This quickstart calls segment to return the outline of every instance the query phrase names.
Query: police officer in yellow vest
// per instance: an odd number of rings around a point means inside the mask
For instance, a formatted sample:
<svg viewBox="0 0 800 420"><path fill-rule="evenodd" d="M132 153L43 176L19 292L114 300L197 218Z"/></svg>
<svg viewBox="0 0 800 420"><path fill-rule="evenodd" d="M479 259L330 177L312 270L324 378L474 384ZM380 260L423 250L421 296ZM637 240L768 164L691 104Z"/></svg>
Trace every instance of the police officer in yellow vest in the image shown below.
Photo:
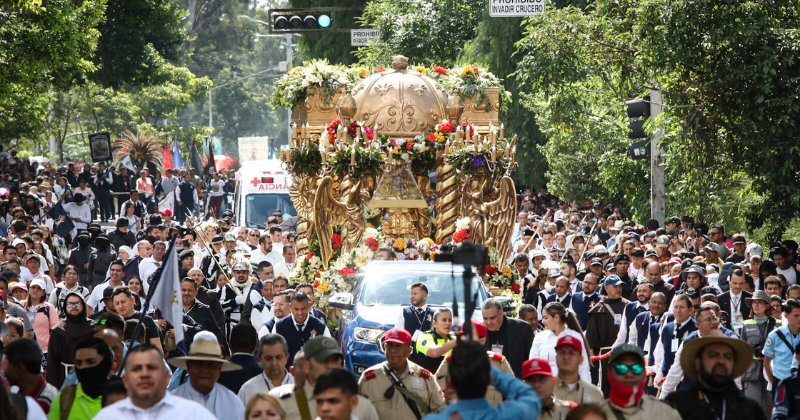
<svg viewBox="0 0 800 420"><path fill-rule="evenodd" d="M540 414L537 420L564 420L571 409L576 408L577 402L560 400L553 395L555 385L551 368L548 361L544 359L534 358L524 362L522 369L522 377L523 381L534 389L539 396L542 402L542 406Z"/></svg>
<svg viewBox="0 0 800 420"><path fill-rule="evenodd" d="M361 376L359 383L359 391L368 397L376 409L381 420L403 420L420 419L427 414L438 412L445 408L445 401L441 390L432 373L408 360L412 350L411 335L405 329L392 328L387 333L384 341L385 347L386 361L371 367Z"/></svg>
<svg viewBox="0 0 800 420"><path fill-rule="evenodd" d="M416 357L411 360L426 369L432 372L436 372L446 355L451 353L457 342L454 335L450 332L452 328L452 314L450 310L446 308L440 308L434 313L431 331L423 333L416 342L415 347L415 353Z"/></svg>
<svg viewBox="0 0 800 420"><path fill-rule="evenodd" d="M445 394L448 403L452 400L456 399L455 390L446 389L446 380L449 370L449 364L451 353L448 353L436 372L436 376L438 384ZM509 363L505 357L501 354L490 351L487 351L491 366L495 367L501 371L513 376L514 374ZM490 384L487 389L486 397L492 406L497 407L503 400L503 395ZM481 345L485 344L487 332L487 327L481 322L473 321L473 329L476 334ZM460 332L463 332L463 324Z"/></svg>

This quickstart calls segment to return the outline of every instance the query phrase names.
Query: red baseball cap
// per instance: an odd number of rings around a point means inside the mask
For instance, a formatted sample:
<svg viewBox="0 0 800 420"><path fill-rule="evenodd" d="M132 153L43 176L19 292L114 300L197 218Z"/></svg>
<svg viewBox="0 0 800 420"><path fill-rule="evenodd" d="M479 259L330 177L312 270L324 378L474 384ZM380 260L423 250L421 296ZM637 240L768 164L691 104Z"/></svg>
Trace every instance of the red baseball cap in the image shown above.
<svg viewBox="0 0 800 420"><path fill-rule="evenodd" d="M486 326L482 322L476 321L473 320L472 323L479 337L482 338L486 337L488 331ZM460 332L463 333L464 331L464 325L462 325L461 328Z"/></svg>
<svg viewBox="0 0 800 420"><path fill-rule="evenodd" d="M554 350L557 350L562 347L566 346L570 346L576 349L579 353L582 352L582 345L581 340L578 339L569 335L565 335L558 340Z"/></svg>
<svg viewBox="0 0 800 420"><path fill-rule="evenodd" d="M165 209L161 211L160 210L160 214L171 216L173 215L171 210L169 209Z"/></svg>
<svg viewBox="0 0 800 420"><path fill-rule="evenodd" d="M524 362L522 368L522 380L533 375L548 375L552 376L552 370L547 360L539 358L534 358Z"/></svg>
<svg viewBox="0 0 800 420"><path fill-rule="evenodd" d="M385 343L394 342L392 343L406 344L411 345L412 341L411 334L407 330L398 328L391 328L387 333L384 340Z"/></svg>
<svg viewBox="0 0 800 420"><path fill-rule="evenodd" d="M671 259L670 257L669 263L670 265L675 264L681 264L682 260L680 258L676 257L672 257Z"/></svg>

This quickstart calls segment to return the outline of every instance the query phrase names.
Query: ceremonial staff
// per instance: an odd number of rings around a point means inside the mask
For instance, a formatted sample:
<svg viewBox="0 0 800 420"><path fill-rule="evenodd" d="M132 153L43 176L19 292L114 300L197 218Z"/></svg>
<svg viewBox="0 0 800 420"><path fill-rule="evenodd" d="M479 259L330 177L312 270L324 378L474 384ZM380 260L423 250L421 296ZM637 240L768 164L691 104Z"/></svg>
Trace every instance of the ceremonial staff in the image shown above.
<svg viewBox="0 0 800 420"><path fill-rule="evenodd" d="M575 263L578 264L582 260L587 248L588 248L588 241L591 240L592 234L596 228L599 224L600 223L595 223L589 233L589 238L584 246L584 248L578 260L578 261L580 261Z"/></svg>
<svg viewBox="0 0 800 420"><path fill-rule="evenodd" d="M546 221L552 209L548 209L537 231L531 238L526 245L524 249L525 253L529 248L533 240L538 236L540 236L541 229L543 228L544 224Z"/></svg>
<svg viewBox="0 0 800 420"><path fill-rule="evenodd" d="M224 268L223 268L214 254L213 250L209 246L210 242L206 233L201 229L199 230L196 228L197 224L196 220L192 214L186 209L188 222L187 226L193 230L197 236L201 237L202 240L206 249L219 269L223 274L228 282L228 284L231 284L231 281ZM236 287L231 286L231 288L238 297L240 295Z"/></svg>
<svg viewBox="0 0 800 420"><path fill-rule="evenodd" d="M560 260L559 265L564 259L568 253L569 248L571 247L574 241L575 237L579 235L579 231L577 232L570 238L570 242L566 245L565 251ZM583 223L587 216L586 213L579 223L579 229L581 228L580 227ZM577 261L576 264L578 263Z"/></svg>

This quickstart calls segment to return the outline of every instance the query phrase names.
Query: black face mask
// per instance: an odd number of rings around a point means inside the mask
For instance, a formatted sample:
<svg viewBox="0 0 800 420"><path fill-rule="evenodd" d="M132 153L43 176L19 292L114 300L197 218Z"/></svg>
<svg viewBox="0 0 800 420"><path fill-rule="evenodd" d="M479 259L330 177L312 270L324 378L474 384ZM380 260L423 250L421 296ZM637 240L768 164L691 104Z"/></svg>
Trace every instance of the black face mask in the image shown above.
<svg viewBox="0 0 800 420"><path fill-rule="evenodd" d="M89 244L90 240L87 238L82 238L78 239L78 242L81 247L85 247Z"/></svg>
<svg viewBox="0 0 800 420"><path fill-rule="evenodd" d="M92 367L80 369L76 369L75 372L84 392L92 398L96 398L100 396L107 381L108 375L113 363L112 359L106 360L105 358L97 365Z"/></svg>

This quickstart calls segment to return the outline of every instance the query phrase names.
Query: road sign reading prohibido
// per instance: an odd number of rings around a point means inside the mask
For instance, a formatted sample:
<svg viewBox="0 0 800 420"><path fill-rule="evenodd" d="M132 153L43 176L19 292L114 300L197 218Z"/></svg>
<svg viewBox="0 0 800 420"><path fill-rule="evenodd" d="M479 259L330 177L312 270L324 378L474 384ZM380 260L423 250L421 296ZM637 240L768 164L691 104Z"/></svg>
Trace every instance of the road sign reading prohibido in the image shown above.
<svg viewBox="0 0 800 420"><path fill-rule="evenodd" d="M545 12L545 0L490 0L489 4L491 17L518 17L531 16Z"/></svg>

